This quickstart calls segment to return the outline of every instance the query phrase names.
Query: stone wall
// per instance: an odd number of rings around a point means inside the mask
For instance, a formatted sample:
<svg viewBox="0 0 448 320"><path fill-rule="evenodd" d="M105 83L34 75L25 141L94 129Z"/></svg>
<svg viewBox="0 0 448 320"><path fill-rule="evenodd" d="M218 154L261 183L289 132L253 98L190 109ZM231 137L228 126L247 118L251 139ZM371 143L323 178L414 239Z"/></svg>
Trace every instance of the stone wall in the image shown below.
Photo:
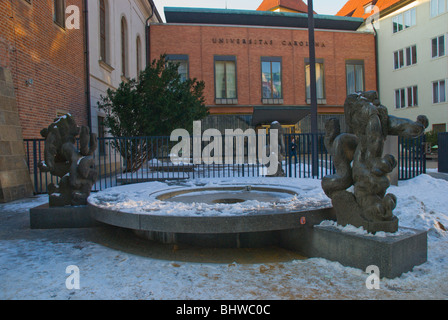
<svg viewBox="0 0 448 320"><path fill-rule="evenodd" d="M7 202L33 195L33 188L31 182L25 157L25 153L22 132L16 100L14 93L14 86L11 72L7 69L0 67L0 202Z"/></svg>

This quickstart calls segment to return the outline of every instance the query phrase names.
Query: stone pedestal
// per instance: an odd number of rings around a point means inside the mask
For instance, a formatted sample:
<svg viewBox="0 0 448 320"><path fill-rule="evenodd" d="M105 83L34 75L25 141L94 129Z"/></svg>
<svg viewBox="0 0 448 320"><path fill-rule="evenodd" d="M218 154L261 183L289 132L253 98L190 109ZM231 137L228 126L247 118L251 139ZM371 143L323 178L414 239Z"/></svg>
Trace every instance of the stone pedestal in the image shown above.
<svg viewBox="0 0 448 320"><path fill-rule="evenodd" d="M28 197L33 195L33 189L26 160L22 133L22 129L20 124L11 72L7 69L0 67L0 203L8 202L23 198Z"/></svg>
<svg viewBox="0 0 448 320"><path fill-rule="evenodd" d="M282 239L283 246L297 251L301 254L308 257L323 258L332 261L338 262L345 266L356 268L366 271L367 267L373 265L379 268L381 278L385 277L390 279L398 277L404 273L411 271L414 267L422 264L427 261L427 232L401 227L397 235L375 236L371 234L361 234L353 232L348 232L334 226L321 226L319 225L305 233L296 234L294 230L290 230Z"/></svg>
<svg viewBox="0 0 448 320"><path fill-rule="evenodd" d="M36 208L30 209L30 229L54 229L87 228L100 226L102 224L91 218L90 211L88 206L77 206L55 207L50 207L47 203Z"/></svg>

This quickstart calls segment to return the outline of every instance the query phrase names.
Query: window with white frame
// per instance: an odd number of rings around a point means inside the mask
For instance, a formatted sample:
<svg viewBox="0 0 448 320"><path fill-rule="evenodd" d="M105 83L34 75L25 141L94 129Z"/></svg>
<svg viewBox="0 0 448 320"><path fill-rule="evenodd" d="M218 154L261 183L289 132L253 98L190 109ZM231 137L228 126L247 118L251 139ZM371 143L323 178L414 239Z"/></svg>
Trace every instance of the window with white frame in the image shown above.
<svg viewBox="0 0 448 320"><path fill-rule="evenodd" d="M411 9L399 14L392 18L393 26L393 33L396 33L416 25L416 10L417 9L413 8Z"/></svg>
<svg viewBox="0 0 448 320"><path fill-rule="evenodd" d="M364 14L368 14L371 13L372 10L373 12L374 6L371 1L369 4L368 2L368 4L364 6Z"/></svg>
<svg viewBox="0 0 448 320"><path fill-rule="evenodd" d="M399 69L404 67L413 65L417 63L417 49L416 45L414 45L404 49L398 50L394 52L394 70Z"/></svg>
<svg viewBox="0 0 448 320"><path fill-rule="evenodd" d="M432 83L433 87L433 103L439 103L446 102L446 81L444 80L437 80L439 81L435 81Z"/></svg>
<svg viewBox="0 0 448 320"><path fill-rule="evenodd" d="M236 60L236 56L214 56L215 68L215 99L218 104L220 103L225 104L237 103L237 91Z"/></svg>
<svg viewBox="0 0 448 320"><path fill-rule="evenodd" d="M430 7L430 13L431 17L434 17L446 12L446 0L431 0Z"/></svg>
<svg viewBox="0 0 448 320"><path fill-rule="evenodd" d="M446 54L445 45L446 41L445 40L445 35L442 35L435 38L431 39L431 46L432 58L435 58L444 56Z"/></svg>
<svg viewBox="0 0 448 320"><path fill-rule="evenodd" d="M411 87L396 89L395 92L395 108L398 109L409 107L414 107L418 106L418 87L416 86L409 86Z"/></svg>
<svg viewBox="0 0 448 320"><path fill-rule="evenodd" d="M396 89L395 92L395 105L396 109L405 108L406 106L406 92L404 88L400 89Z"/></svg>
<svg viewBox="0 0 448 320"><path fill-rule="evenodd" d="M418 106L418 88L417 86L407 87L407 106L409 107L413 107Z"/></svg>

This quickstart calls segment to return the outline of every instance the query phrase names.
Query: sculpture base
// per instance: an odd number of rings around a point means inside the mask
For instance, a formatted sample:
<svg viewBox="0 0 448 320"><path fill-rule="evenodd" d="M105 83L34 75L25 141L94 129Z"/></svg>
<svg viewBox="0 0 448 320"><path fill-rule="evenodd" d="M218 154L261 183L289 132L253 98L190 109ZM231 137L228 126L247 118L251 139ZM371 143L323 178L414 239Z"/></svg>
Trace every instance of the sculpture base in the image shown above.
<svg viewBox="0 0 448 320"><path fill-rule="evenodd" d="M88 206L80 206L50 207L49 204L45 204L38 207L30 209L30 229L48 229L81 228L87 228L100 226L102 224L91 218L90 211Z"/></svg>
<svg viewBox="0 0 448 320"><path fill-rule="evenodd" d="M401 276L404 273L411 271L414 267L422 264L427 261L427 232L405 228L400 228L400 232L395 235L377 236L370 234L361 234L354 232L348 232L334 226L323 226L316 226L306 234L298 234L295 230L291 230L282 234L282 241L283 247L294 250L301 254L310 258L323 258L332 261L338 262L344 266L356 268L366 271L367 267L374 265L379 268L381 278L385 277L391 279Z"/></svg>
<svg viewBox="0 0 448 320"><path fill-rule="evenodd" d="M381 232L394 233L398 231L399 225L398 219L394 216L392 220L388 221L370 221L363 218L362 214L362 210L357 203L352 193L346 191L336 192L333 198L332 203L336 213L338 225L342 226L351 225L358 227L363 227L367 232L372 233Z"/></svg>

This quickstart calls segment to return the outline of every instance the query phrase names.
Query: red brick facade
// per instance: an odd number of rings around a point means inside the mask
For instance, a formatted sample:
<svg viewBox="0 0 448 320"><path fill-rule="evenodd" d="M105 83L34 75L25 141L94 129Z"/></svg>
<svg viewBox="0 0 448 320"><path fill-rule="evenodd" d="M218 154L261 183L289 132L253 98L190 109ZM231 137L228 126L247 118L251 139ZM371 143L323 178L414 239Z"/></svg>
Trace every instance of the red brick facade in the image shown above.
<svg viewBox="0 0 448 320"><path fill-rule="evenodd" d="M86 78L84 39L83 0L67 0L66 5L77 5L80 11L80 29L74 29L62 28L53 21L53 1L49 0L30 1L20 0L13 1L2 1L0 8L0 67L8 68L12 72L20 119L24 139L31 138L40 138L40 130L48 126L59 113L71 113L79 125L87 125ZM26 83L31 79L32 83Z"/></svg>
<svg viewBox="0 0 448 320"><path fill-rule="evenodd" d="M305 59L309 57L308 38L308 31L303 29L257 27L174 25L153 25L150 29L151 51L151 60L157 58L162 54L189 55L189 77L206 81L206 104L211 107L210 114L243 113L251 113L254 106L263 105L261 99L262 95L260 58L269 56L282 58L283 106L306 106ZM344 31L326 31L316 30L316 58L324 61L325 94L326 103L319 106L319 114L343 113L343 106L346 96L346 60L364 60L365 90L376 90L375 40L373 34ZM214 55L227 55L236 56L238 105L219 106L215 105L214 80Z"/></svg>

